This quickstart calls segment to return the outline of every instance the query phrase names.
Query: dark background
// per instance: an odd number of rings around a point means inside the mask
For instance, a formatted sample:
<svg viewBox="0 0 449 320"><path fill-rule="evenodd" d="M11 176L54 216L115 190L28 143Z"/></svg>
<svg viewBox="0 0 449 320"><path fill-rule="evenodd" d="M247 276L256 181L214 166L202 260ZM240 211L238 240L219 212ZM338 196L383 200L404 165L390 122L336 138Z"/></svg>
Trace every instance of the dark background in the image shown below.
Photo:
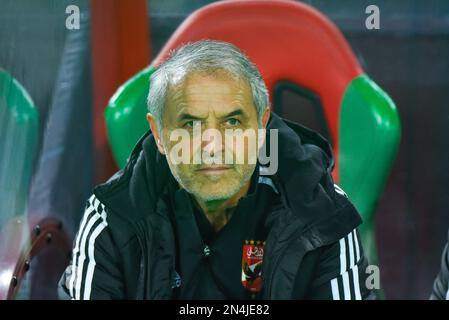
<svg viewBox="0 0 449 320"><path fill-rule="evenodd" d="M335 1L303 1L313 6L330 18L342 31L367 74L379 84L394 100L399 110L402 126L402 139L398 155L376 213L377 236L382 285L387 299L427 299L430 293L433 280L439 270L439 262L449 226L449 169L449 154L447 141L449 122L449 1L364 1L357 0ZM0 0L0 68L6 69L24 85L39 108L41 141L44 135L65 45L69 31L65 27L65 6L72 4L79 5L87 22L89 18L89 1L43 0ZM167 39L188 14L211 1L175 0L148 0L153 58ZM375 3L380 9L380 30L366 30L365 25L365 7ZM88 78L77 92L88 104L92 99L91 84ZM74 212L82 213L83 202L69 208ZM90 124L82 123L90 119L80 119L80 128L91 130ZM87 69L85 77L89 78L90 60L82 66ZM80 163L78 170L82 171L86 164ZM86 150L92 151L90 144Z"/></svg>

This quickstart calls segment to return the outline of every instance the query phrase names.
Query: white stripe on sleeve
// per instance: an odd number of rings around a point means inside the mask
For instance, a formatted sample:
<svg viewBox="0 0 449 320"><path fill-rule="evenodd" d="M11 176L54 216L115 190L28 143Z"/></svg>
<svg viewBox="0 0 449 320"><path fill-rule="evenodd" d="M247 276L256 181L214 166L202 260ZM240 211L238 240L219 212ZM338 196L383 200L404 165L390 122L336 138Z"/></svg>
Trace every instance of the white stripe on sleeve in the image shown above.
<svg viewBox="0 0 449 320"><path fill-rule="evenodd" d="M356 263L358 263L358 261L359 261L361 257L360 258L359 242L358 244L357 232L355 228L353 231L354 243L355 243L356 255Z"/></svg>
<svg viewBox="0 0 449 320"><path fill-rule="evenodd" d="M361 295L359 281L358 267L359 266L355 265L352 270L353 274L354 289L355 295L355 300L362 300L361 297Z"/></svg>
<svg viewBox="0 0 449 320"><path fill-rule="evenodd" d="M340 300L339 290L338 286L338 282L337 278L335 278L331 280L331 284L332 294L333 300Z"/></svg>
<svg viewBox="0 0 449 320"><path fill-rule="evenodd" d="M95 196L93 194L89 199L88 201L89 205L85 210L76 239L75 244L73 251L72 258L72 267L70 280L69 285L69 291L72 298L75 296L74 291L74 284L76 276L76 269L78 261L77 261L79 250L80 241L82 236L83 230L84 229L88 219L87 219L90 214L95 210L95 208L92 204L94 200Z"/></svg>
<svg viewBox="0 0 449 320"><path fill-rule="evenodd" d="M348 238L349 257L349 267L348 269L353 267L354 265L354 249L353 236L353 232L349 233Z"/></svg>
<svg viewBox="0 0 449 320"><path fill-rule="evenodd" d="M96 213L89 221L86 228L81 241L80 248L83 248L80 250L80 254L77 268L76 269L76 276L75 295L75 299L79 300L81 298L80 291L81 291L82 277L84 266L84 262L86 259L86 250L85 250L87 239L89 233L96 221L100 219L100 215Z"/></svg>
<svg viewBox="0 0 449 320"><path fill-rule="evenodd" d="M343 283L344 297L345 300L351 300L350 283L349 276L348 272L345 272L342 276Z"/></svg>
<svg viewBox="0 0 449 320"><path fill-rule="evenodd" d="M94 255L95 245L95 240L103 230L108 224L104 218L103 221L96 227L91 236L89 240L88 249L88 254L89 260L84 288L83 300L87 300L90 299L91 290L94 271L96 263Z"/></svg>
<svg viewBox="0 0 449 320"><path fill-rule="evenodd" d="M343 238L339 240L340 248L340 275L342 275L346 270L346 251L345 242L345 238Z"/></svg>

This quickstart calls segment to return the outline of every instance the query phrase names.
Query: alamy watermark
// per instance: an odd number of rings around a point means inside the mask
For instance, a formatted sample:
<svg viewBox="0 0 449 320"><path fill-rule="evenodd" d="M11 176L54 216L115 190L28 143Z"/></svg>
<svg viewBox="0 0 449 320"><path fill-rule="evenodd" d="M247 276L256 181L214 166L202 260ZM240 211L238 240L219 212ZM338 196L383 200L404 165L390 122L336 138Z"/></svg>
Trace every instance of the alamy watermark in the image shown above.
<svg viewBox="0 0 449 320"><path fill-rule="evenodd" d="M263 175L272 175L276 173L278 168L278 129L269 129L269 135L266 135L266 129L248 129L244 130L240 129L226 129L224 132L224 138L221 131L213 128L202 130L200 122L193 126L192 130L180 128L171 131L169 138L171 142L176 142L167 153L171 162L176 165L183 164L229 165L240 164L256 164L257 160L264 168ZM269 137L269 154L267 148L266 137Z"/></svg>
<svg viewBox="0 0 449 320"><path fill-rule="evenodd" d="M376 289L380 289L380 271L378 266L376 265L368 265L365 271L366 274L368 275L365 281L365 285L367 289L371 290Z"/></svg>
<svg viewBox="0 0 449 320"><path fill-rule="evenodd" d="M365 13L370 15L365 19L365 27L369 30L371 30L376 29L376 30L380 29L380 10L378 6L376 5L370 5L366 7L365 12Z"/></svg>
<svg viewBox="0 0 449 320"><path fill-rule="evenodd" d="M76 5L68 5L66 8L65 13L68 14L67 19L66 17L65 25L68 30L79 30L80 28L80 10L78 6Z"/></svg>

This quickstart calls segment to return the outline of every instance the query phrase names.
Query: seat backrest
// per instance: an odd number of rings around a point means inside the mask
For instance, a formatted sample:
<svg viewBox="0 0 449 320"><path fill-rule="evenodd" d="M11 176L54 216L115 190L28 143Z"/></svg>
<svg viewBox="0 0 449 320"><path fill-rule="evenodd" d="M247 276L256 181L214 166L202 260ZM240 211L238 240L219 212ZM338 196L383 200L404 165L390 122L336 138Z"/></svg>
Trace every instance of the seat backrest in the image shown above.
<svg viewBox="0 0 449 320"><path fill-rule="evenodd" d="M292 82L319 97L333 144L333 149L336 160L333 174L359 210L364 220L362 241L374 245L374 208L383 188L399 144L400 126L397 111L391 99L371 80L364 74L347 42L334 24L318 11L307 5L292 1L246 0L233 0L213 3L198 10L191 15L179 26L150 66L125 83L112 98L106 112L107 129L114 155L119 165L123 166L135 142L148 128L145 118L146 108L145 100L148 88L150 75L172 50L185 43L206 39L220 40L232 43L243 50L259 68L271 94L276 84L282 81Z"/></svg>
<svg viewBox="0 0 449 320"><path fill-rule="evenodd" d="M298 84L315 93L320 97L329 129L334 142L334 151L338 158L338 135L339 112L341 100L348 83L362 72L351 50L340 32L329 20L316 10L307 5L291 1L244 1L223 1L211 4L198 10L188 17L177 29L154 60L151 66L157 66L166 58L170 51L184 43L204 39L215 39L232 43L243 50L258 67L271 93L278 82L287 80Z"/></svg>

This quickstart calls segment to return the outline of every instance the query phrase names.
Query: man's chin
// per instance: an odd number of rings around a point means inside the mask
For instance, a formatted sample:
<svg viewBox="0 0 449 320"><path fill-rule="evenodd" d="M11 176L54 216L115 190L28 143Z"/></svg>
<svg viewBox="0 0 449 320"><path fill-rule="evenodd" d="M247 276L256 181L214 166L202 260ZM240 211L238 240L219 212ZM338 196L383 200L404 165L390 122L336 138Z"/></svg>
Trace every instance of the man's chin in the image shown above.
<svg viewBox="0 0 449 320"><path fill-rule="evenodd" d="M204 201L224 201L229 199L233 197L239 190L237 186L234 188L223 188L222 184L204 185L201 189L196 192L191 192L197 197Z"/></svg>
<svg viewBox="0 0 449 320"><path fill-rule="evenodd" d="M206 202L211 201L225 201L229 199L236 194L235 192L223 193L223 191L219 192L212 192L202 193L204 192L195 193L195 196L202 200Z"/></svg>

